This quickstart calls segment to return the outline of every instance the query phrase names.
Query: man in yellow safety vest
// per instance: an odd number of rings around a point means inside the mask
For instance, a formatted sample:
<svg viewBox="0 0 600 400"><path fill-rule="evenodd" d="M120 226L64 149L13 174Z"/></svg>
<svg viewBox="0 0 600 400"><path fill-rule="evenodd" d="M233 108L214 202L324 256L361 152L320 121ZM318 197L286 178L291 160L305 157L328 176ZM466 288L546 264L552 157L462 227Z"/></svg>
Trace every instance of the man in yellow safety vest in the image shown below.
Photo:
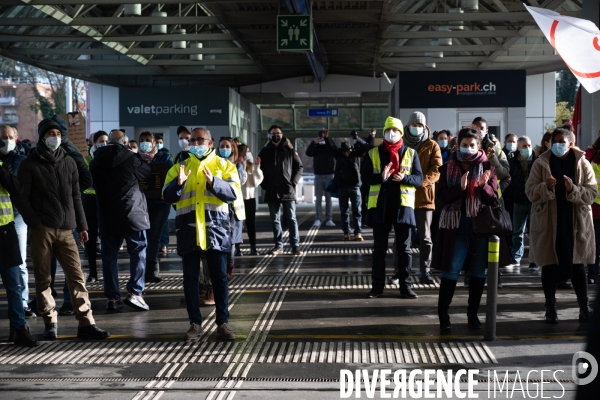
<svg viewBox="0 0 600 400"><path fill-rule="evenodd" d="M410 273L411 269L410 261L411 227L416 226L415 211L415 187L421 187L423 180L423 175L417 153L403 143L403 125L401 120L388 116L383 130L384 134L384 140L382 144L370 150L365 158L364 170L364 181L370 185L367 216L367 225L373 227L374 246L372 260L372 288L367 297L372 298L381 297L385 284L385 259L388 247L388 237L392 226L395 232L399 264L395 267L399 270L400 298L414 299L418 296L411 289Z"/></svg>
<svg viewBox="0 0 600 400"><path fill-rule="evenodd" d="M198 283L201 265L201 256L205 256L212 282L216 306L216 315L217 333L221 339L230 340L235 339L235 335L227 325L229 316L228 303L227 254L231 251L229 203L234 203L233 209L239 219L244 219L243 201L238 173L235 165L215 153L211 132L202 128L194 128L189 141L189 151L190 157L173 166L169 171L163 189L164 200L176 205L176 225L177 249L183 263L184 291L190 323L190 327L185 336L186 339L195 339L203 332Z"/></svg>

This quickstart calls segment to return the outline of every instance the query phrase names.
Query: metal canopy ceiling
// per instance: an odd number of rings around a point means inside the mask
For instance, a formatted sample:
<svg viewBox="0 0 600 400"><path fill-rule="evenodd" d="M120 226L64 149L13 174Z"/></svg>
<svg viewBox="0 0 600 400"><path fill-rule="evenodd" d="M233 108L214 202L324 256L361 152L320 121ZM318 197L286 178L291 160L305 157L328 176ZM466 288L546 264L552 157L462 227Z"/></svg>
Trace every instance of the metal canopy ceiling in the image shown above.
<svg viewBox="0 0 600 400"><path fill-rule="evenodd" d="M313 74L304 54L276 52L276 15L288 13L282 0L207 0L202 2L187 0L2 0L0 8L0 55L50 70L88 80L122 86L183 85L206 84L243 85ZM449 9L461 6L461 0L364 0L360 1L312 1L312 10L315 29L327 73L366 76L425 69L425 63L436 63L436 70L524 69L531 73L541 73L565 68L564 63L547 42L520 0L478 0L478 11L451 14ZM581 17L582 0L525 0L529 5L556 10L566 15ZM142 3L142 16L124 16L124 4ZM167 24L167 34L152 34L152 24ZM187 49L171 48L174 40L187 40ZM191 61L189 54L204 54L204 61ZM154 11L167 12L167 17L151 17ZM450 45L435 44L437 39L450 39ZM193 42L202 42L203 49L189 48ZM461 24L462 30L439 31ZM177 29L186 29L187 34L173 33Z"/></svg>

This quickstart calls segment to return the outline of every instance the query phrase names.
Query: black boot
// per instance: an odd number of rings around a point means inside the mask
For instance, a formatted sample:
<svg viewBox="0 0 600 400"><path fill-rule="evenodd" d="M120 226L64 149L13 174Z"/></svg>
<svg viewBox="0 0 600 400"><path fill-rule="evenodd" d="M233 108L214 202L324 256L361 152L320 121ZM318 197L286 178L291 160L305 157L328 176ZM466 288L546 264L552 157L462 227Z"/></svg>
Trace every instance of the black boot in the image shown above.
<svg viewBox="0 0 600 400"><path fill-rule="evenodd" d="M238 257L241 256L242 256L241 248L241 244L237 243L239 244L235 244L235 251L234 256Z"/></svg>
<svg viewBox="0 0 600 400"><path fill-rule="evenodd" d="M39 342L32 337L29 330L28 326L25 324L19 328L14 329L14 335L13 340L15 345L29 347L34 347L39 345Z"/></svg>
<svg viewBox="0 0 600 400"><path fill-rule="evenodd" d="M440 331L445 332L450 331L451 325L449 314L449 307L452 301L455 290L458 281L447 279L442 277L440 285L440 288L438 300L438 313L440 324Z"/></svg>
<svg viewBox="0 0 600 400"><path fill-rule="evenodd" d="M577 300L580 308L579 317L579 321L582 322L588 322L592 312L589 306L589 302L587 297L583 297L585 298L578 298Z"/></svg>
<svg viewBox="0 0 600 400"><path fill-rule="evenodd" d="M256 248L256 245L251 245L251 250L250 255L254 255L252 256L258 255Z"/></svg>
<svg viewBox="0 0 600 400"><path fill-rule="evenodd" d="M477 315L478 310L481 300L485 284L485 278L479 278L472 276L470 278L468 305L467 315L468 319L468 329L481 329L482 325Z"/></svg>
<svg viewBox="0 0 600 400"><path fill-rule="evenodd" d="M557 324L558 322L556 303L556 298L546 298L546 302L545 305L546 309L545 318L546 322L552 324Z"/></svg>
<svg viewBox="0 0 600 400"><path fill-rule="evenodd" d="M145 280L146 283L158 283L162 281L162 279L159 275L159 265L158 261L147 261L146 265Z"/></svg>

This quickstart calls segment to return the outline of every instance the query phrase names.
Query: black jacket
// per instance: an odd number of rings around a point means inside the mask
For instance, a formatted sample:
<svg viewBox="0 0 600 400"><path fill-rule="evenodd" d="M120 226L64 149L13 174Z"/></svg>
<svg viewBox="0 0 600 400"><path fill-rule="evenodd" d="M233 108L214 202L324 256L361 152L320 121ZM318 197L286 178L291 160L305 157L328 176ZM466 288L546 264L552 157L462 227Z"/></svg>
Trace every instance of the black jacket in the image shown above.
<svg viewBox="0 0 600 400"><path fill-rule="evenodd" d="M96 192L99 229L101 235L122 235L132 231L142 231L150 228L146 198L140 187L139 182L147 179L150 175L150 166L142 160L139 155L129 151L124 146L117 144L100 147L94 153L94 158L91 162L90 169L94 182L94 188Z"/></svg>
<svg viewBox="0 0 600 400"><path fill-rule="evenodd" d="M520 162L520 156L515 152L513 157L509 158L510 177L511 177L510 183L502 193L502 198L509 202L524 205L529 205L533 204L529 200L525 192L525 186L526 182L525 175ZM529 163L529 170L531 172L532 166L536 159L536 155L532 151L532 156L528 163Z"/></svg>
<svg viewBox="0 0 600 400"><path fill-rule="evenodd" d="M87 231L87 224L82 205L77 166L73 158L69 157L64 149L60 147L52 154L42 140L37 145L26 159L21 162L18 173L19 180L23 186L23 194L15 199L16 205L29 228L34 229L42 225L52 228L70 230L76 228L78 232Z"/></svg>
<svg viewBox="0 0 600 400"><path fill-rule="evenodd" d="M317 144L313 141L311 142L306 151L306 155L310 157L314 157L313 165L314 169L314 174L321 175L327 175L334 174L335 170L335 156L337 153L337 148L332 139L328 137L325 140L325 145Z"/></svg>
<svg viewBox="0 0 600 400"><path fill-rule="evenodd" d="M361 139L360 139L352 146L352 151L348 157L344 156L341 149L339 149L336 158L335 180L340 188L350 188L362 185L361 178L361 157L372 147Z"/></svg>
<svg viewBox="0 0 600 400"><path fill-rule="evenodd" d="M87 189L92 187L92 177L83 157L79 150L68 138L68 128L65 121L57 115L50 117L59 124L61 133L61 143L60 147L64 149L70 157L71 156L76 163L79 176L79 185L82 192Z"/></svg>
<svg viewBox="0 0 600 400"><path fill-rule="evenodd" d="M261 159L261 170L263 171L264 177L261 187L265 190L264 202L274 202L296 200L295 187L299 181L302 175L303 167L302 163L296 151L288 146L285 136L277 147L271 141L257 154Z"/></svg>

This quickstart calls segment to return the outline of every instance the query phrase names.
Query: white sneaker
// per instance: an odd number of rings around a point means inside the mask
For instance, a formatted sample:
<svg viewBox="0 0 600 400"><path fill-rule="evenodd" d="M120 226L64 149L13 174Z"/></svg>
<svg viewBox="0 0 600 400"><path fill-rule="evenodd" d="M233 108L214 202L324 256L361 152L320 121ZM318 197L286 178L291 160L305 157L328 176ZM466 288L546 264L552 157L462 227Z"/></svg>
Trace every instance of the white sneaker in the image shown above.
<svg viewBox="0 0 600 400"><path fill-rule="evenodd" d="M318 219L314 221L313 226L318 227L321 225L321 221Z"/></svg>
<svg viewBox="0 0 600 400"><path fill-rule="evenodd" d="M327 222L326 220L326 226L329 227L334 227L336 226L334 222L332 220L328 220Z"/></svg>

